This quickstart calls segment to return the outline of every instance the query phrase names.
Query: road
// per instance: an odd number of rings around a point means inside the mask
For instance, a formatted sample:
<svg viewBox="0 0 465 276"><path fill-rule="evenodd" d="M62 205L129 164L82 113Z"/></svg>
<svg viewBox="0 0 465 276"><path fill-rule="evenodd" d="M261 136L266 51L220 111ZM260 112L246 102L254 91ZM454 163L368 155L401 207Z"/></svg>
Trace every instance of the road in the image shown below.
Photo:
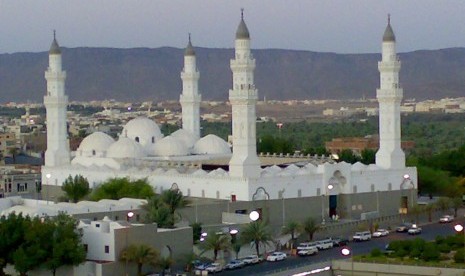
<svg viewBox="0 0 465 276"><path fill-rule="evenodd" d="M285 270L314 263L317 263L330 260L346 258L340 252L341 248L336 247L328 250L320 251L317 255L304 257L294 256L289 256L287 260L273 263L265 262L255 265L246 267L239 270L224 271L217 275L236 275L240 274L245 275L266 275L273 271L281 270ZM380 238L375 238L370 241L362 242L352 242L348 244L354 254L357 255L370 253L372 249L377 248L384 250L385 246L391 241L398 240L413 239L419 237L428 240L434 240L437 235L450 235L455 233L454 226L457 222L464 224L464 220L443 224L435 223L421 226L422 230L422 234L413 236L406 233L401 233L391 232L388 236Z"/></svg>

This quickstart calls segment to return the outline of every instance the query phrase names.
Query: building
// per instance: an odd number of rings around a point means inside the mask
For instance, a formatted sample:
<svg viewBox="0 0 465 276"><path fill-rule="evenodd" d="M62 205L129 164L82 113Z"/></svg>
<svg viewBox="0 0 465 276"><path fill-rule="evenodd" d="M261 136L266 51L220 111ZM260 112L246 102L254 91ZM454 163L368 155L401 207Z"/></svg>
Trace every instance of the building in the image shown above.
<svg viewBox="0 0 465 276"><path fill-rule="evenodd" d="M0 166L0 198L8 197L13 196L19 196L27 198L36 198L40 195L41 183L41 178L40 167L36 166L15 166L10 165L6 166Z"/></svg>
<svg viewBox="0 0 465 276"><path fill-rule="evenodd" d="M350 137L334 138L330 141L325 143L326 149L333 154L339 154L342 150L346 149L350 149L355 155L360 156L363 150L367 149L375 151L379 148L379 136L375 135L370 135L365 137ZM412 141L402 141L401 146L402 150L407 151L413 149L416 144Z"/></svg>
<svg viewBox="0 0 465 276"><path fill-rule="evenodd" d="M184 67L182 74L183 92L181 96L183 109L183 128L165 137L155 122L145 117L139 117L127 122L116 141L103 132L94 132L83 140L75 153L75 157L71 160L66 132L66 96L63 89L66 76L61 66L61 54L55 37L50 50L50 65L46 74L48 91L45 100L47 111L47 124L56 128L49 128L48 147L43 168L43 175L50 175L49 179L42 178L50 191L58 189L69 175L84 175L93 187L112 177L146 178L158 192L168 189L179 189L185 195L193 197L229 200L233 198L237 201L252 206L257 202L265 202L263 208L272 209L274 205L281 206L281 202L293 200L303 203L300 211L293 215L321 214L322 220L336 214L348 213L353 217L380 209L374 202L375 195L393 199L380 208L387 213L398 213L402 202L410 206L417 200L414 192L417 188L417 172L415 167L405 167L405 154L400 147L400 102L404 94L399 84L400 61L397 56L395 37L389 20L382 40L382 59L378 65L380 73L380 87L377 91L380 117L380 146L376 156L376 164L366 165L359 163L353 164L328 162L314 166L311 160L285 166L263 166L256 154L256 117L255 107L258 97L258 91L254 83L255 60L251 52L251 37L242 14L235 38L235 52L230 64L233 82L229 95L232 112L232 153L228 143L222 139L212 135L197 138L197 105L200 95L197 89L198 71L195 65L195 54L190 40L186 49ZM223 159L230 159L227 168L203 165ZM284 221L285 208L278 213L269 212L272 220L278 221L281 213Z"/></svg>
<svg viewBox="0 0 465 276"><path fill-rule="evenodd" d="M0 153L2 157L8 156L11 155L12 150L15 150L16 148L16 138L15 134L11 132L12 133L0 133Z"/></svg>

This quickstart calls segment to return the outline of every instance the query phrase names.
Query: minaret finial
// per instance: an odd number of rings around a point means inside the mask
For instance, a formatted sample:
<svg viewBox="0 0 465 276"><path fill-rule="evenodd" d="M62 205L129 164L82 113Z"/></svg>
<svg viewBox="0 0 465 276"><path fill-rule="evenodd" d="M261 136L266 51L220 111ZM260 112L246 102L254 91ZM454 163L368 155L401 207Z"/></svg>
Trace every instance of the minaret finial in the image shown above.
<svg viewBox="0 0 465 276"><path fill-rule="evenodd" d="M191 42L191 33L188 33L188 40L190 44Z"/></svg>
<svg viewBox="0 0 465 276"><path fill-rule="evenodd" d="M243 21L243 18L244 8L241 8L241 18Z"/></svg>
<svg viewBox="0 0 465 276"><path fill-rule="evenodd" d="M390 14L388 12L388 24L390 24Z"/></svg>
<svg viewBox="0 0 465 276"><path fill-rule="evenodd" d="M53 33L53 37L55 41L56 38L56 31L54 28Z"/></svg>

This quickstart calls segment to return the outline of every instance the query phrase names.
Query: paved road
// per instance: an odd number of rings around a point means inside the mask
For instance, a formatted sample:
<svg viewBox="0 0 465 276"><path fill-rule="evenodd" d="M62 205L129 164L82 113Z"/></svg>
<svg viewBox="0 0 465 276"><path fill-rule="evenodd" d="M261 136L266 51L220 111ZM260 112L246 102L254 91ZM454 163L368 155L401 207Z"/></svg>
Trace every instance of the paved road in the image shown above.
<svg viewBox="0 0 465 276"><path fill-rule="evenodd" d="M328 250L320 251L317 255L304 257L294 256L289 256L287 260L273 263L265 262L255 265L246 267L238 270L224 271L217 275L266 275L273 271L284 270L315 263L336 259L346 258L340 252L340 248L336 247ZM435 223L427 225L422 225L422 234L413 236L406 233L398 233L394 232L385 237L372 239L372 241L351 243L348 245L353 251L355 255L366 254L375 248L384 249L386 244L394 240L415 239L413 238L420 237L426 240L433 240L438 235L449 235L455 233L453 226L458 222L444 224ZM463 224L464 220L460 221L457 221Z"/></svg>

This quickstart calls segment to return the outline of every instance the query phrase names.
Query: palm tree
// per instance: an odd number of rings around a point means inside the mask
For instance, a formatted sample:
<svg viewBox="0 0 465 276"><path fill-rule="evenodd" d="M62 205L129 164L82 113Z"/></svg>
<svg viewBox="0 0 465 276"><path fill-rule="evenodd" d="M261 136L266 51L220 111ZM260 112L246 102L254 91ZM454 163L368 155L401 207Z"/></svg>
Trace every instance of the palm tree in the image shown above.
<svg viewBox="0 0 465 276"><path fill-rule="evenodd" d="M126 247L121 253L120 260L122 261L136 263L137 265L137 275L142 275L142 266L145 264L154 264L158 263L159 259L159 252L152 247L145 244L136 244Z"/></svg>
<svg viewBox="0 0 465 276"><path fill-rule="evenodd" d="M428 221L431 222L432 222L432 214L435 208L436 208L434 204L428 204L424 207L425 209L428 214Z"/></svg>
<svg viewBox="0 0 465 276"><path fill-rule="evenodd" d="M217 259L218 252L221 250L227 250L231 248L231 242L230 237L229 235L221 234L216 234L215 232L212 232L208 233L207 238L200 244L200 248L202 248L204 252L206 251L213 250L214 256L214 261L218 260Z"/></svg>
<svg viewBox="0 0 465 276"><path fill-rule="evenodd" d="M146 204L142 205L142 207L146 212L145 222L148 223L153 223L153 222L157 223L158 227L163 228L174 228L174 218L170 211L169 207L161 200L161 197L153 196L148 201Z"/></svg>
<svg viewBox="0 0 465 276"><path fill-rule="evenodd" d="M295 241L295 235L299 232L300 232L302 228L300 224L301 223L299 223L295 221L288 221L286 225L284 226L282 230L282 234L286 235L289 234L291 235L291 240L294 241Z"/></svg>
<svg viewBox="0 0 465 276"><path fill-rule="evenodd" d="M304 232L308 234L309 238L309 240L313 240L313 235L318 231L321 229L321 225L317 223L316 219L312 217L309 217L309 218L305 220L302 226Z"/></svg>
<svg viewBox="0 0 465 276"><path fill-rule="evenodd" d="M189 202L183 195L181 191L177 189L171 189L163 192L160 196L161 196L161 200L167 205L173 218L175 214L177 209L181 208L186 206Z"/></svg>
<svg viewBox="0 0 465 276"><path fill-rule="evenodd" d="M165 275L165 271L169 269L170 269L174 262L172 258L168 256L166 257L161 257L157 263L157 266L161 268L162 270L162 275Z"/></svg>
<svg viewBox="0 0 465 276"><path fill-rule="evenodd" d="M241 230L241 240L244 244L253 242L256 250L257 256L259 256L259 248L260 244L266 245L273 241L271 233L267 225L264 221L255 221L250 223Z"/></svg>
<svg viewBox="0 0 465 276"><path fill-rule="evenodd" d="M463 201L461 197L453 197L451 201L453 202L451 204L454 210L454 216L457 217L457 213L459 208L463 205Z"/></svg>
<svg viewBox="0 0 465 276"><path fill-rule="evenodd" d="M451 202L450 198L444 197L442 197L438 199L436 203L436 206L443 212L447 211L451 206Z"/></svg>
<svg viewBox="0 0 465 276"><path fill-rule="evenodd" d="M413 216L415 217L415 222L417 223L419 222L419 218L420 214L424 212L425 211L425 207L421 206L423 205L416 205L412 206L409 210L409 213Z"/></svg>

